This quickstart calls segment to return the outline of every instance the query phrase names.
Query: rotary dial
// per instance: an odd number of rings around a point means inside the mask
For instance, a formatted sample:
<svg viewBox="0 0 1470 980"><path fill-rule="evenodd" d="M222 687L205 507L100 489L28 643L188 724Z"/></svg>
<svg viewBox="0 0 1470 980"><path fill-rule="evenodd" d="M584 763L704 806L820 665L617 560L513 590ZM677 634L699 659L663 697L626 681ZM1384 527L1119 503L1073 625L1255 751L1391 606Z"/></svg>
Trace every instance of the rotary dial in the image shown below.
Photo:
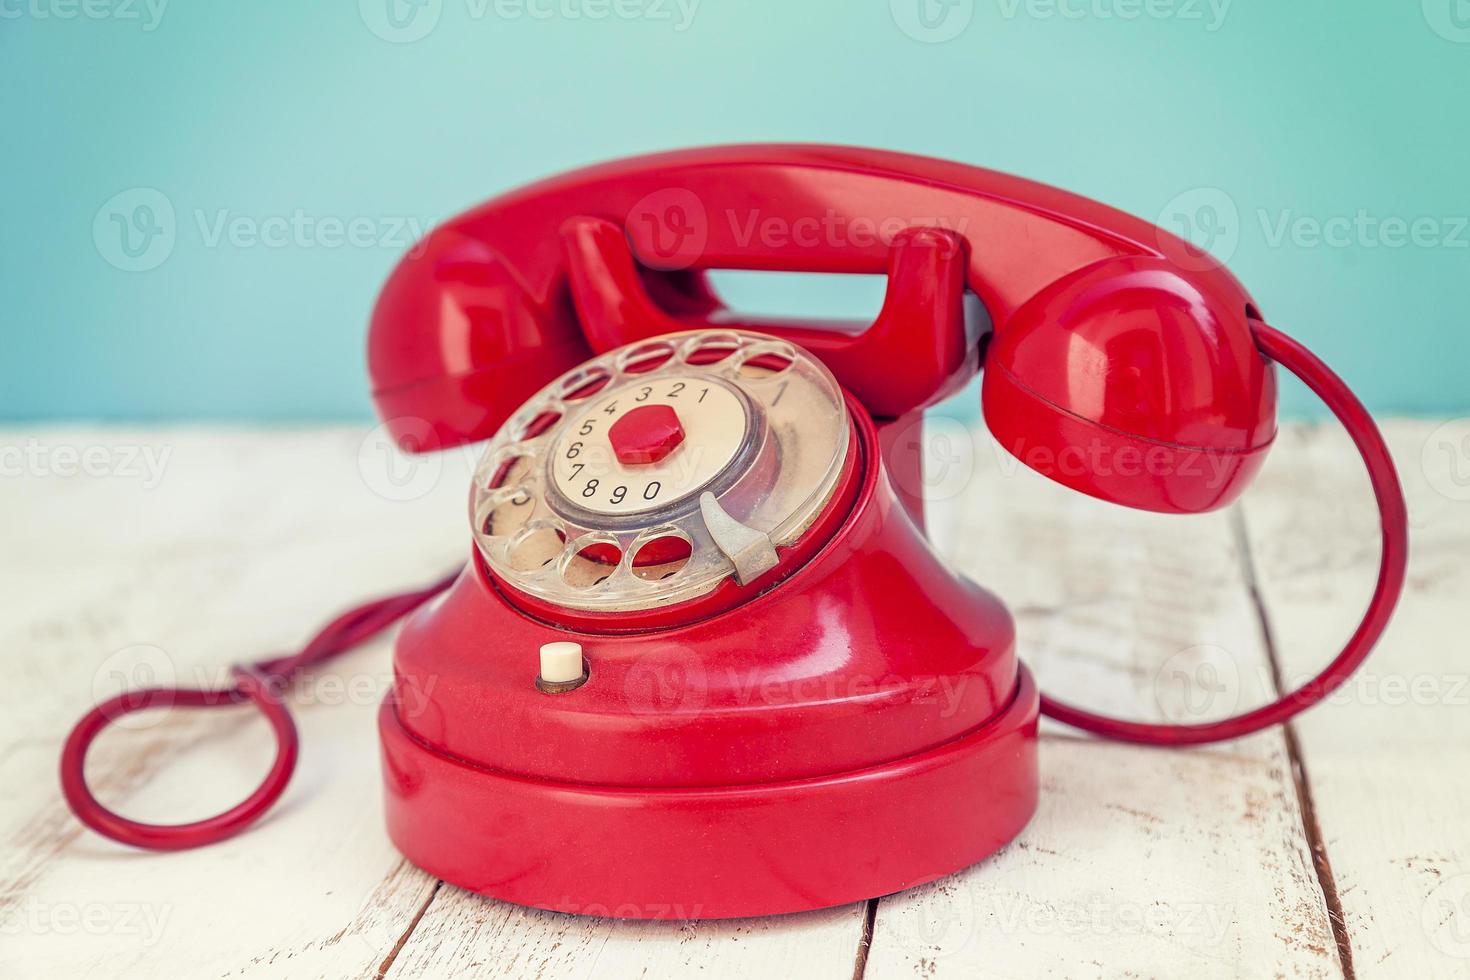
<svg viewBox="0 0 1470 980"><path fill-rule="evenodd" d="M777 564L777 549L790 543L815 521L834 492L852 437L841 390L824 366L792 344L745 331L689 331L635 344L597 357L551 383L529 401L492 439L477 469L470 510L476 542L491 571L509 587L575 610L623 610L658 607L704 595L728 577L748 583Z"/></svg>

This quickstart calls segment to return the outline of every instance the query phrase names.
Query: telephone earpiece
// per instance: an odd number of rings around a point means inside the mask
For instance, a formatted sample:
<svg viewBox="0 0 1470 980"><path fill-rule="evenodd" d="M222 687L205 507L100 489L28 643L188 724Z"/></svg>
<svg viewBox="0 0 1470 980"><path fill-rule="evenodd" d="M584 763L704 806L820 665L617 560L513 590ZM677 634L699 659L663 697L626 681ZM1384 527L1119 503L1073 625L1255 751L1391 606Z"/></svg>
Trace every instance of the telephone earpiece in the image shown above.
<svg viewBox="0 0 1470 980"><path fill-rule="evenodd" d="M992 434L1014 456L1032 468L1076 490L1120 504L1153 511L1192 513L1225 506L1240 494L1263 461L1275 433L1275 373L1257 346L1250 309L1235 295L1219 293L1208 279L1193 282L1161 256L1105 259L1061 277L1029 300L996 331L988 346L982 382L983 411Z"/></svg>

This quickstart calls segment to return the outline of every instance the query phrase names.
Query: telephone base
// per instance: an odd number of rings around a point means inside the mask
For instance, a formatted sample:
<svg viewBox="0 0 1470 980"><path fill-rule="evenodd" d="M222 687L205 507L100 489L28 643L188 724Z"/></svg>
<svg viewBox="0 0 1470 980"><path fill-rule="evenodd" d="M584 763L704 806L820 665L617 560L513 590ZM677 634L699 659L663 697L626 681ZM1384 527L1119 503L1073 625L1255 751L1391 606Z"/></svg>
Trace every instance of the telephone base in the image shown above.
<svg viewBox="0 0 1470 980"><path fill-rule="evenodd" d="M1038 794L1037 753L1038 692L1029 672L1022 665L1014 699L988 723L942 745L873 767L812 778L716 787L608 786L552 782L491 770L440 752L404 729L390 696L379 715L389 835L405 857L429 873L472 891L517 904L566 913L641 919L703 919L769 915L837 906L911 888L977 863L1017 836L1035 810Z"/></svg>

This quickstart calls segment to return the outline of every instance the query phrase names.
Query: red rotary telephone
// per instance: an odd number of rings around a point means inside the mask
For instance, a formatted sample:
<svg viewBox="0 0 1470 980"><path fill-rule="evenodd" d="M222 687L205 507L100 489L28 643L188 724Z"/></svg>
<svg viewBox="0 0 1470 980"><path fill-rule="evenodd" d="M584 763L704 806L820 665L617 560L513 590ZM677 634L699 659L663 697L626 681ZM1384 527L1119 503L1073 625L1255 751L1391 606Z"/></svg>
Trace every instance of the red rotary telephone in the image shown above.
<svg viewBox="0 0 1470 980"><path fill-rule="evenodd" d="M193 847L240 831L282 792L297 746L278 688L293 672L375 633L447 586L447 596L411 618L397 640L394 687L379 715L389 832L401 851L430 873L490 896L553 910L718 917L807 910L899 891L979 861L1019 833L1037 803L1037 713L1113 738L1174 745L1230 739L1284 720L1326 696L1362 661L1383 630L1403 584L1407 531L1403 498L1385 446L1365 409L1317 358L1263 321L1245 291L1224 268L1159 228L1060 190L960 164L867 149L777 145L699 149L618 161L556 177L493 200L440 227L390 275L373 316L369 353L376 405L404 447L418 452L489 439L471 491L472 560L452 581L349 611L296 655L239 669L229 691L131 692L96 708L75 729L63 756L63 787L79 818L108 837L151 848ZM994 437L1021 461L1074 489L1134 508L1196 514L1234 501L1260 466L1275 434L1275 363L1297 373L1345 423L1366 463L1383 517L1382 569L1368 612L1344 650L1305 688L1234 719L1182 727L1115 720L1042 697L1016 654L1012 617L993 595L946 569L923 536L923 500L895 489L889 474L917 475L918 452L896 436L983 366L983 413ZM167 699L190 705L253 702L273 720L282 752L257 794L218 818L170 827L138 824L102 808L81 775L87 745L111 717ZM705 270L724 268L888 274L887 298L873 325L752 320L729 312L706 282Z"/></svg>

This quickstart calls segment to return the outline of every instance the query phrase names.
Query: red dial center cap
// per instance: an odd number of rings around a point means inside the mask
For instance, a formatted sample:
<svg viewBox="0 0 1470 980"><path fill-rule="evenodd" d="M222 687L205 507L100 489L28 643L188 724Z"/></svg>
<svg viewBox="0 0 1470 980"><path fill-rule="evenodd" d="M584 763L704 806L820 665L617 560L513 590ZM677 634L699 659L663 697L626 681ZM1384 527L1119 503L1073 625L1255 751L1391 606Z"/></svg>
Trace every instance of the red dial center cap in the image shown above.
<svg viewBox="0 0 1470 980"><path fill-rule="evenodd" d="M634 408L616 421L608 430L608 439L619 462L624 465L657 463L665 458L683 442L685 434L676 412L669 405L648 405Z"/></svg>

